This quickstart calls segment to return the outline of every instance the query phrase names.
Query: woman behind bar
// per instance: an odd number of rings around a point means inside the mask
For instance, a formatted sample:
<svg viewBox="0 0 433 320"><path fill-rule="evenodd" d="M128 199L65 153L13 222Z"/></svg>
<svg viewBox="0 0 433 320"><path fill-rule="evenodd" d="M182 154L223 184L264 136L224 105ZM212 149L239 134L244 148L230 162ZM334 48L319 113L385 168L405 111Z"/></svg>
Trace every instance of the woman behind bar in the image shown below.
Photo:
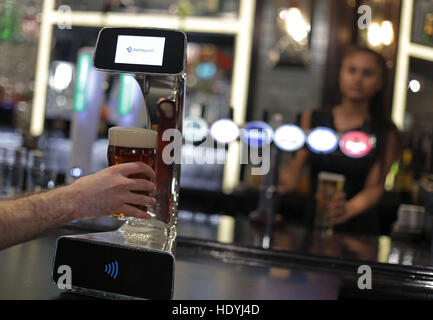
<svg viewBox="0 0 433 320"><path fill-rule="evenodd" d="M387 68L385 59L379 54L372 50L360 47L352 47L346 53L343 58L339 75L339 84L341 99L341 103L322 111L307 111L301 117L301 127L306 131L321 126L328 127L339 133L344 133L355 130L376 136L377 140L376 148L364 158L355 159L345 156L338 150L329 155L317 154L311 152L306 148L299 150L291 161L287 169L281 172L278 190L280 194L290 193L296 191L305 165L310 165L310 178L313 196L317 191L317 177L321 171L342 174L346 177L344 192L335 196L329 207L329 212L334 230L346 232L368 234L379 234L380 229L378 213L375 208L384 193L384 182L390 167L398 155L399 151L400 140L398 131L390 119L389 110L385 103L385 94L387 86Z"/></svg>

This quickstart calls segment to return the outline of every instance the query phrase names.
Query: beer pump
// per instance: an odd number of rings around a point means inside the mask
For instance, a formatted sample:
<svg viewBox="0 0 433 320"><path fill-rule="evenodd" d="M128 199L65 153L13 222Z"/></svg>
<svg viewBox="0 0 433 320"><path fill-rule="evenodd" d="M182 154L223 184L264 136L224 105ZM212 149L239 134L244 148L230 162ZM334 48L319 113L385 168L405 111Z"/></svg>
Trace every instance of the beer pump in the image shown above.
<svg viewBox="0 0 433 320"><path fill-rule="evenodd" d="M52 277L54 282L61 288L84 294L115 299L171 299L173 295L175 260L174 256L176 233L179 190L180 162L166 163L162 158L163 149L170 143L163 136L167 129L173 129L181 133L186 83L186 36L183 32L175 30L147 28L104 28L99 32L93 63L97 70L134 75L145 98L154 90L159 93L166 90L166 95L157 101L158 128L156 170L157 178L155 182L157 189L156 194L157 204L154 208L157 219L143 220L131 218L116 231L60 237L57 241ZM58 270L70 270L70 285L60 285L64 275ZM146 102L147 126L151 128L149 104Z"/></svg>

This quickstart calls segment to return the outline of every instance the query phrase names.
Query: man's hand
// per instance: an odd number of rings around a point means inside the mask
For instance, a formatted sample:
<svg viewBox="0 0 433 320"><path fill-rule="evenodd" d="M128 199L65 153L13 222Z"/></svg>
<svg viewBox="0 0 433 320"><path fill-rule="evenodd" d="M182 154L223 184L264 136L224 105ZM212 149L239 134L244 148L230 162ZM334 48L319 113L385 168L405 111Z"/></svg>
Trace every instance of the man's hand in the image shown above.
<svg viewBox="0 0 433 320"><path fill-rule="evenodd" d="M150 179L155 180L155 173L151 167L141 162L131 162L109 167L98 172L98 173L81 178L68 187L76 207L73 211L73 220L85 218L98 217L119 213L138 218L147 219L151 216L133 205L149 206L153 205L157 202L153 197L135 193L132 191L146 191L150 193L155 192L156 188L155 184L149 180L141 179L132 179L127 177L139 173L145 173Z"/></svg>
<svg viewBox="0 0 433 320"><path fill-rule="evenodd" d="M28 240L49 229L63 225L77 219L99 217L121 212L129 216L146 219L151 217L146 213L133 205L152 205L156 203L155 199L150 196L134 193L138 191L146 191L150 194L156 190L154 183L145 179L132 179L128 177L134 174L143 173L151 179L155 179L155 174L151 167L141 162L133 162L110 167L90 176L83 177L70 185L16 199L9 199L0 201L0 249Z"/></svg>

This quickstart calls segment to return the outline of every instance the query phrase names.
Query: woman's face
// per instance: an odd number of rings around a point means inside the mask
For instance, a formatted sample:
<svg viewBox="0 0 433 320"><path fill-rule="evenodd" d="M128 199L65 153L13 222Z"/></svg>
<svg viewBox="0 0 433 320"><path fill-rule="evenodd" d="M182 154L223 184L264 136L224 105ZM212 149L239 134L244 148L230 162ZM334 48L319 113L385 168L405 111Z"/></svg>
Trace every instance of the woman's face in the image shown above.
<svg viewBox="0 0 433 320"><path fill-rule="evenodd" d="M371 100L377 92L381 90L383 86L382 71L376 59L372 54L365 52L357 52L346 57L343 61L340 73L340 89L343 97L354 100Z"/></svg>

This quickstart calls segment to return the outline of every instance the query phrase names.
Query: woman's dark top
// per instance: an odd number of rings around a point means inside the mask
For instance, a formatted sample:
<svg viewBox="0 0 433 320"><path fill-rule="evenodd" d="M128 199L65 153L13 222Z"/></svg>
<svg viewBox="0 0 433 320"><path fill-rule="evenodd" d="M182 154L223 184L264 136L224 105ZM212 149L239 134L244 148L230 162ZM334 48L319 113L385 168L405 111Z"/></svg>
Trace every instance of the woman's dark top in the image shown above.
<svg viewBox="0 0 433 320"><path fill-rule="evenodd" d="M307 163L310 169L310 178L312 189L312 195L316 194L317 186L317 180L319 172L330 172L344 175L346 179L344 189L348 201L363 189L370 170L377 159L377 152L375 148L366 156L362 158L351 158L342 153L338 147L332 154L317 154L309 151ZM379 220L376 212L374 208L355 217L340 225L335 226L333 230L344 232L368 234L379 234ZM318 127L328 127L337 132L335 127L332 112L326 112L316 111L312 113L311 124L311 129ZM352 129L349 131L361 131L367 134L372 134L369 121L365 121L361 127Z"/></svg>

